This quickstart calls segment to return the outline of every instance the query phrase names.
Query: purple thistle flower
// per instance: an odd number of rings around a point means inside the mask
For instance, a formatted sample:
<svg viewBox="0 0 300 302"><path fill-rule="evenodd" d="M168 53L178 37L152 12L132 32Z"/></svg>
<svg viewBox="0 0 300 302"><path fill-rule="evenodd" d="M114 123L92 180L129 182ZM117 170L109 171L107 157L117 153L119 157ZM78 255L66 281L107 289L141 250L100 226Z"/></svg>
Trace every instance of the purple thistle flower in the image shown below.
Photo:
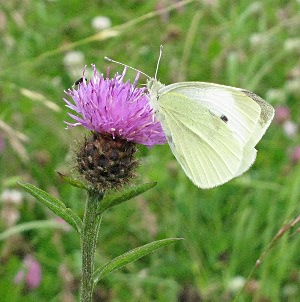
<svg viewBox="0 0 300 302"><path fill-rule="evenodd" d="M157 144L164 144L166 140L164 133L160 124L155 118L149 103L149 97L145 92L145 88L135 88L139 77L138 72L132 85L130 81L124 82L124 78L126 71L126 67L121 75L117 74L111 79L109 79L109 68L105 79L102 73L100 76L93 64L94 76L89 80L86 79L84 69L82 82L78 84L77 90L74 87L66 92L73 100L74 104L64 98L68 108L76 112L80 117L71 113L68 114L77 122L73 123L66 122L69 128L81 125L90 130L105 135L109 134L113 138L124 139L130 142L141 144L150 147Z"/></svg>

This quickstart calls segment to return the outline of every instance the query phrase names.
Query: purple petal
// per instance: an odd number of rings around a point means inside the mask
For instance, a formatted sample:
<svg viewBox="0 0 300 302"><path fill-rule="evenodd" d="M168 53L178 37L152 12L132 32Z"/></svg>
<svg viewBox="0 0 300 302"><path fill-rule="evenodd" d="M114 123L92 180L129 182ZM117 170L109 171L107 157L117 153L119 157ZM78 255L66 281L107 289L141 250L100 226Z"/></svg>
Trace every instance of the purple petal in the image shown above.
<svg viewBox="0 0 300 302"><path fill-rule="evenodd" d="M109 68L105 79L102 74L100 76L93 64L94 76L89 80L85 81L85 68L83 74L84 81L78 85L77 89L73 88L64 92L73 99L73 103L64 98L67 107L79 115L79 116L69 113L69 116L75 120L75 123L65 122L70 127L81 125L87 129L104 134L110 134L114 137L118 137L150 147L156 144L164 144L166 140L164 133L160 124L155 118L149 103L149 97L145 92L145 88L135 88L139 78L138 72L132 85L129 81L124 83L124 79L126 72L126 67L121 75L117 74L111 79L108 78L109 74Z"/></svg>

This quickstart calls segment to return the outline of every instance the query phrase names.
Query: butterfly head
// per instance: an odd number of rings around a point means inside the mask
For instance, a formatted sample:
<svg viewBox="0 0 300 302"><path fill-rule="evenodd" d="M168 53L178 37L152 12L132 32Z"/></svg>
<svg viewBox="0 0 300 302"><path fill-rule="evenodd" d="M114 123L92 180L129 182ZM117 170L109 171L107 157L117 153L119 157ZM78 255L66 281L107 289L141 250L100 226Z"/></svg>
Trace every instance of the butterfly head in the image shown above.
<svg viewBox="0 0 300 302"><path fill-rule="evenodd" d="M162 54L163 47L161 44L160 49L159 57L158 59L154 78L151 77L139 70L127 65L117 61L111 59L107 57L103 57L108 61L111 62L116 63L125 67L125 68L129 68L138 72L144 75L148 78L146 86L149 94L149 102L155 113L159 112L158 100L159 98L159 91L164 85L160 83L157 79L158 68Z"/></svg>
<svg viewBox="0 0 300 302"><path fill-rule="evenodd" d="M149 78L151 79L147 80L147 88L149 95L149 102L151 107L153 108L154 112L155 113L159 111L159 107L158 103L159 99L159 91L164 85L154 78Z"/></svg>
<svg viewBox="0 0 300 302"><path fill-rule="evenodd" d="M160 83L157 79L153 78L151 78L147 80L147 82L146 87L147 85L147 90L148 90L150 94L157 94L158 90L164 86L164 85Z"/></svg>

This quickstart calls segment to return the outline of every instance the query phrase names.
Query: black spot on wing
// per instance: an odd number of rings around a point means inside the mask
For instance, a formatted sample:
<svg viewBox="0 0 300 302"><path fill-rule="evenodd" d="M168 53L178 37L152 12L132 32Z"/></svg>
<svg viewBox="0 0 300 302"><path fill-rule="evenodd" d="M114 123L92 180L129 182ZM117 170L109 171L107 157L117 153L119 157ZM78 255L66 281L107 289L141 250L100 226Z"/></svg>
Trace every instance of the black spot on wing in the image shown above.
<svg viewBox="0 0 300 302"><path fill-rule="evenodd" d="M226 123L228 122L228 120L227 116L226 116L222 114L220 118L222 118L220 119Z"/></svg>

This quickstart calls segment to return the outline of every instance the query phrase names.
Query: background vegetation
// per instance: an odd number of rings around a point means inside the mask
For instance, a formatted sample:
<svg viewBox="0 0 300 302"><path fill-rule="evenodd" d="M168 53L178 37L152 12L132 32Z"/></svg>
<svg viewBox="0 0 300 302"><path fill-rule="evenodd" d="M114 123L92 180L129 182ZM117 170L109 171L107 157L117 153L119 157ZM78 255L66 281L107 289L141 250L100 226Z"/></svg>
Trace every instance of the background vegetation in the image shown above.
<svg viewBox="0 0 300 302"><path fill-rule="evenodd" d="M1 226L2 233L21 225L20 231L0 241L0 301L77 301L80 276L80 246L78 237L42 206L23 192L19 203L13 202L16 193L10 190L20 190L15 181L29 182L57 196L81 216L84 208L84 193L63 183L55 171L71 174L72 145L87 132L80 128L65 130L64 120L70 120L63 102L64 92L80 77L84 65L95 63L99 71L104 71L110 64L112 74L124 70L121 66L107 63L102 57L107 56L137 68L150 75L154 75L160 45L165 46L158 77L165 84L186 80L206 81L241 87L255 92L279 109L279 114L258 146L258 157L251 170L241 177L215 189L201 190L192 185L176 162L167 145L157 146L150 150L141 146L138 155L141 162L137 182L158 181L158 185L146 194L108 212L104 217L100 232L100 244L97 250L97 263L103 263L128 250L151 241L168 237L185 237L184 241L168 247L142 259L109 276L97 286L94 301L232 301L257 260L283 225L300 214L300 165L295 151L299 144L300 88L300 2L276 0L253 1L239 0L235 1L215 0L189 1L184 5L181 1L161 0L140 1L128 0L107 1L75 0L71 1L12 0L0 2L0 158ZM278 240L249 280L238 301L299 301L300 291L300 240L296 226ZM24 258L29 255L36 260L42 271L41 282L34 287L15 280L17 273L24 270ZM113 27L100 31L95 26L96 16L108 17ZM26 222L34 222L26 231L22 227ZM132 81L136 73L129 71L127 75ZM141 77L140 84L147 80Z"/></svg>

